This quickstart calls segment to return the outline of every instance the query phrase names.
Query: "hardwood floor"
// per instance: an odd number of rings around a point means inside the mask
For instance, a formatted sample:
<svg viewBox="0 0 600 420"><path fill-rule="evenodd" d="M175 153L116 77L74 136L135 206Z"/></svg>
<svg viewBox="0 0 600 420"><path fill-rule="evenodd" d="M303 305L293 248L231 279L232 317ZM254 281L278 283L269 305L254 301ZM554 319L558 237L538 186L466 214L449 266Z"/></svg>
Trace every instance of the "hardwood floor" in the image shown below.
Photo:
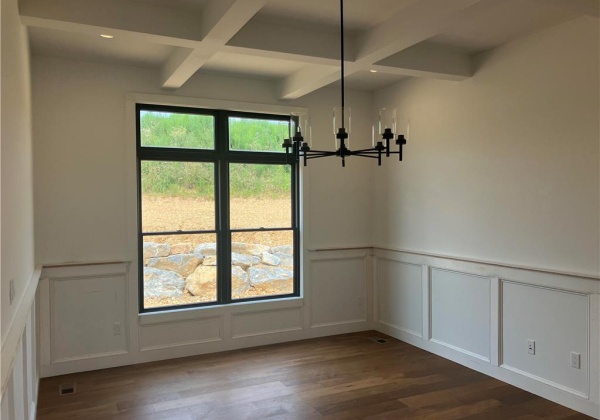
<svg viewBox="0 0 600 420"><path fill-rule="evenodd" d="M123 419L164 420L187 419L352 419L356 418L385 419L417 418L422 419L590 419L581 414L432 354L376 332L364 332L145 364L43 379L40 388L37 420L96 419ZM75 382L77 387L76 394L58 396L58 385ZM389 341L382 345L369 339L374 336L383 337Z"/></svg>

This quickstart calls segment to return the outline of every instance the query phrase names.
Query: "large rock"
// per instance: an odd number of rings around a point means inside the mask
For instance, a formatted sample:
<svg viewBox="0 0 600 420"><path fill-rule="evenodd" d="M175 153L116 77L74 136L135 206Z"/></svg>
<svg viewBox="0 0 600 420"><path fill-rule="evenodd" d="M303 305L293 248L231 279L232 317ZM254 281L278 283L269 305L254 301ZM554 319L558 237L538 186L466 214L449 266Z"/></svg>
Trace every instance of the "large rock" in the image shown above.
<svg viewBox="0 0 600 420"><path fill-rule="evenodd" d="M263 252L262 257L262 263L271 266L277 266L280 264L281 260L280 258L268 252Z"/></svg>
<svg viewBox="0 0 600 420"><path fill-rule="evenodd" d="M193 253L194 249L193 244L189 243L179 243L171 245L171 255L182 254L189 254Z"/></svg>
<svg viewBox="0 0 600 420"><path fill-rule="evenodd" d="M216 289L217 273L217 267L202 265L197 267L195 271L185 280L185 289L193 295L198 296L210 293L215 293ZM234 297L247 291L250 287L248 274L241 268L233 265L231 274L232 290Z"/></svg>
<svg viewBox="0 0 600 420"><path fill-rule="evenodd" d="M208 256L204 257L203 265L208 266L216 266L217 264L217 256L215 255L206 255Z"/></svg>
<svg viewBox="0 0 600 420"><path fill-rule="evenodd" d="M216 255L216 243L205 243L198 245L194 250L194 254L199 254L203 256L214 255Z"/></svg>
<svg viewBox="0 0 600 420"><path fill-rule="evenodd" d="M196 268L203 260L194 254L180 254L178 255L172 255L168 257L156 258L151 258L148 262L148 266L158 269L172 271L184 277L186 277L193 273Z"/></svg>
<svg viewBox="0 0 600 420"><path fill-rule="evenodd" d="M182 276L172 271L169 271L146 267L144 270L144 297L180 297L184 295L183 291L185 286L185 282Z"/></svg>
<svg viewBox="0 0 600 420"><path fill-rule="evenodd" d="M145 261L151 258L163 257L170 256L171 248L169 244L162 243L148 242L143 242L143 257Z"/></svg>
<svg viewBox="0 0 600 420"><path fill-rule="evenodd" d="M265 245L258 244L254 244L238 242L232 242L231 247L233 252L240 254L252 255L257 256L261 256L264 251L269 251L269 247Z"/></svg>
<svg viewBox="0 0 600 420"><path fill-rule="evenodd" d="M281 267L293 268L294 263L294 259L293 255L287 254L271 254L273 255L278 258L279 258L280 262L278 266Z"/></svg>
<svg viewBox="0 0 600 420"><path fill-rule="evenodd" d="M238 296L247 291L250 287L248 274L241 267L237 266L232 266L231 280L232 284L232 294L234 298Z"/></svg>
<svg viewBox="0 0 600 420"><path fill-rule="evenodd" d="M284 292L292 292L293 288L293 270L276 267L260 265L258 266L250 267L248 270L250 285L256 289L273 289Z"/></svg>
<svg viewBox="0 0 600 420"><path fill-rule="evenodd" d="M282 246L278 246L270 248L270 253L275 254L284 254L293 255L293 245L286 245Z"/></svg>
<svg viewBox="0 0 600 420"><path fill-rule="evenodd" d="M188 276L185 282L185 287L192 295L197 296L208 293L213 293L216 289L217 270L216 266L209 266L201 265L196 268L194 272Z"/></svg>
<svg viewBox="0 0 600 420"><path fill-rule="evenodd" d="M231 258L232 258L232 266L238 266L245 270L246 269L251 266L259 264L262 260L258 257L253 255L248 255L240 254L236 252L232 252Z"/></svg>

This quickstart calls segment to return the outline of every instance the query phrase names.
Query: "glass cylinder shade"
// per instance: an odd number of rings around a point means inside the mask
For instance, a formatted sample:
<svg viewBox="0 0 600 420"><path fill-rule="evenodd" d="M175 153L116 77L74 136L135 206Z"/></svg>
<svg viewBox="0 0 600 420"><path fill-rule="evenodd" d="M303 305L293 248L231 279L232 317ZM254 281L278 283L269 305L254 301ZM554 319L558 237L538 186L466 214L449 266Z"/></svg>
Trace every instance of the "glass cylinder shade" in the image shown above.
<svg viewBox="0 0 600 420"><path fill-rule="evenodd" d="M404 135L405 139L409 139L409 121L408 117L404 116L398 116L396 120L396 130L395 132L396 136L400 135Z"/></svg>
<svg viewBox="0 0 600 420"><path fill-rule="evenodd" d="M312 148L312 132L310 124L309 116L307 112L291 112L292 130L292 137L299 133L304 137L304 142L308 143Z"/></svg>
<svg viewBox="0 0 600 420"><path fill-rule="evenodd" d="M386 128L391 129L393 133L396 133L396 109L386 107L379 109L379 119L378 124L379 130L379 134L383 134Z"/></svg>
<svg viewBox="0 0 600 420"><path fill-rule="evenodd" d="M348 135L346 142L346 146L349 146L352 119L351 116L351 107L345 107L343 108L333 108L333 129L335 141L335 147L338 148L339 146L339 141L336 136L340 128L345 128L345 130Z"/></svg>

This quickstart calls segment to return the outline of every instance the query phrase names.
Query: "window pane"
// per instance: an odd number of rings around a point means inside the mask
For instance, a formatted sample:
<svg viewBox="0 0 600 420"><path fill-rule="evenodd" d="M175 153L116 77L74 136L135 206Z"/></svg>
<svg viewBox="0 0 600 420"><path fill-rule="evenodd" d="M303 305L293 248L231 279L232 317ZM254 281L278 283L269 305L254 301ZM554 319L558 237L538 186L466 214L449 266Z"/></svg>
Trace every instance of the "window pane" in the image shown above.
<svg viewBox="0 0 600 420"><path fill-rule="evenodd" d="M141 166L142 194L142 232L148 232L215 230L214 164L202 162L182 162L142 161Z"/></svg>
<svg viewBox="0 0 600 420"><path fill-rule="evenodd" d="M291 197L291 167L287 165L249 164L230 164L230 223L232 229L257 228L290 227L292 219L291 212L292 206Z"/></svg>
<svg viewBox="0 0 600 420"><path fill-rule="evenodd" d="M165 306L175 306L206 302L215 302L217 298L216 234L203 234L189 235L143 236L143 285L144 309Z"/></svg>
<svg viewBox="0 0 600 420"><path fill-rule="evenodd" d="M214 117L210 115L204 115L142 110L140 113L140 137L142 146L178 148L209 149L214 149Z"/></svg>
<svg viewBox="0 0 600 420"><path fill-rule="evenodd" d="M289 121L257 119L249 118L229 117L229 144L231 150L246 151L259 151L278 152L282 153L286 150L282 148L283 139L289 137Z"/></svg>
<svg viewBox="0 0 600 420"><path fill-rule="evenodd" d="M232 299L239 299L290 294L293 294L294 260L293 231L244 232L232 233L232 288Z"/></svg>

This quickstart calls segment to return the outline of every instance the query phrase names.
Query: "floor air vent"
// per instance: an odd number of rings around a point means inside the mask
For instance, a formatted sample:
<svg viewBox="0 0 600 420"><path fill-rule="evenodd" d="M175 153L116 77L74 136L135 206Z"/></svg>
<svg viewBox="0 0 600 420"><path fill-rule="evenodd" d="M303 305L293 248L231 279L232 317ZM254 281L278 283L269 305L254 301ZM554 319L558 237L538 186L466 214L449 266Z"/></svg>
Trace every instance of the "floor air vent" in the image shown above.
<svg viewBox="0 0 600 420"><path fill-rule="evenodd" d="M383 344L388 343L388 340L378 337L371 337L368 339L379 344Z"/></svg>
<svg viewBox="0 0 600 420"><path fill-rule="evenodd" d="M76 391L76 386L75 382L70 384L63 384L59 385L59 395L67 395L74 394Z"/></svg>

